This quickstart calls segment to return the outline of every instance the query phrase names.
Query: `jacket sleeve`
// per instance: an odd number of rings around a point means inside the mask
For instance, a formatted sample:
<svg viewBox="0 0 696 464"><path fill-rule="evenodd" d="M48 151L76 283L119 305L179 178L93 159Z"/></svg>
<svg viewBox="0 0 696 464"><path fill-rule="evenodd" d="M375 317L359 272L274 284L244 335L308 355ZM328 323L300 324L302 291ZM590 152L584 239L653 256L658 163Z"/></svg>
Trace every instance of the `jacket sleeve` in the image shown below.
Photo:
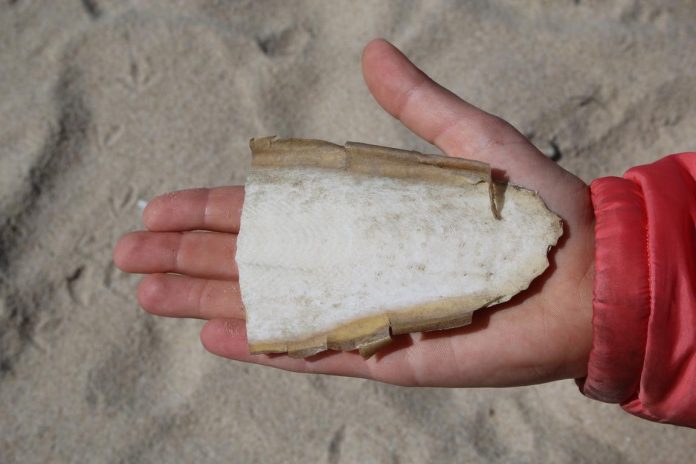
<svg viewBox="0 0 696 464"><path fill-rule="evenodd" d="M592 200L595 213L595 270L593 304L593 344L588 367L588 377L578 382L584 395L601 401L619 403L628 412L650 420L696 427L696 152L667 156L653 164L632 168L622 178L608 177L595 180L591 185Z"/></svg>

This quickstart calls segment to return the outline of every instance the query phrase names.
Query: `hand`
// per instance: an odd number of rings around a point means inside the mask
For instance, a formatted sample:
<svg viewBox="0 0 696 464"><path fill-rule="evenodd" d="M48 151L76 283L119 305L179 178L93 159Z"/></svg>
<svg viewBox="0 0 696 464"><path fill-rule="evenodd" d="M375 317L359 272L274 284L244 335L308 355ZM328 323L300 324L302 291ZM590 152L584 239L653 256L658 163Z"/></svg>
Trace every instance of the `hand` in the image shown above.
<svg viewBox="0 0 696 464"><path fill-rule="evenodd" d="M375 40L363 50L363 72L366 83L378 104L418 135L449 155L487 162L511 182L539 192L547 205L564 219L565 234L550 256L552 265L530 288L505 304L477 311L470 326L446 331L399 336L384 351L365 361L355 352L327 352L308 359L294 359L284 355L250 355L247 348L243 310L234 261L236 239L244 195L242 187L189 190L167 194L151 201L143 213L147 231L128 234L119 241L113 254L117 266L124 271L147 274L138 288L138 300L145 310L160 316L208 319L201 333L202 342L208 351L235 360L267 365L293 371L363 377L395 384L417 386L504 386L529 384L585 376L592 336L593 214L587 185L545 157L510 124L473 106L432 81L393 46L382 40Z"/></svg>

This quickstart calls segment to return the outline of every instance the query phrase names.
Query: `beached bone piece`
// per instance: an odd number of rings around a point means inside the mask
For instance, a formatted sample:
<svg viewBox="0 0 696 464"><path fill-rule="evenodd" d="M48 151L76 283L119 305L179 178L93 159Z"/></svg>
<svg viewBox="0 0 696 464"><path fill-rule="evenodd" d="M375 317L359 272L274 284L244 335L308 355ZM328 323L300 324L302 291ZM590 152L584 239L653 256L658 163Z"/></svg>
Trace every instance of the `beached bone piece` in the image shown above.
<svg viewBox="0 0 696 464"><path fill-rule="evenodd" d="M389 335L452 328L469 324L474 310L506 301L525 288L548 267L547 253L563 232L560 218L548 210L536 193L516 186L492 183L490 166L479 162L354 143L341 146L317 140L281 139L273 137L251 140L252 168L247 180L236 255L250 351L254 353L281 353L302 358L328 349L358 350L366 358L391 340Z"/></svg>

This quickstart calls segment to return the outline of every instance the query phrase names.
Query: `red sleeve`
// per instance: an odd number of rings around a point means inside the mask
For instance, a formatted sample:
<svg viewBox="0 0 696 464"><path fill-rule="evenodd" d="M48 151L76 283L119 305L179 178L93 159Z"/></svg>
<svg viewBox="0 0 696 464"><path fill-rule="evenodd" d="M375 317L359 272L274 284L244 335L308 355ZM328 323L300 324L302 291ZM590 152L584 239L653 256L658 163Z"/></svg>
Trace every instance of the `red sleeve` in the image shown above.
<svg viewBox="0 0 696 464"><path fill-rule="evenodd" d="M593 344L588 367L588 377L579 383L584 394L597 400L618 403L628 412L652 420L696 427L696 153L685 153L666 157L652 164L631 169L622 178L610 177L595 180L591 185L592 199L596 217L595 232L596 241L593 307Z"/></svg>

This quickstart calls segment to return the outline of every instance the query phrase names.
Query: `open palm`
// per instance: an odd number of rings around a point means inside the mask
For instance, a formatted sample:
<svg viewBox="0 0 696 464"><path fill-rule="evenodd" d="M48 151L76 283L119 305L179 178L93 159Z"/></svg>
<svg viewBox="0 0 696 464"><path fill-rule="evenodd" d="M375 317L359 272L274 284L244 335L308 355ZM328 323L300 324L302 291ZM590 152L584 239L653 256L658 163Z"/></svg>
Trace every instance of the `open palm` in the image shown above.
<svg viewBox="0 0 696 464"><path fill-rule="evenodd" d="M138 300L144 309L156 315L208 319L200 335L204 345L210 352L232 359L267 365L295 371L364 377L396 384L420 386L501 386L530 384L558 379L585 376L592 335L591 304L593 265L593 215L587 185L542 155L535 147L508 123L469 104L428 78L391 44L377 39L364 48L363 71L366 83L379 104L419 136L440 148L447 155L485 161L511 182L537 191L549 207L564 219L565 235L551 255L551 267L524 292L505 304L475 312L472 325L455 330L398 336L392 345L366 361L357 352L328 352L306 359L294 359L284 355L249 355L246 343L244 315L234 262L236 241L244 194L243 187L189 190L167 194L150 201L143 215L147 231L127 234L117 244L113 257L120 270L146 274L138 289Z"/></svg>

